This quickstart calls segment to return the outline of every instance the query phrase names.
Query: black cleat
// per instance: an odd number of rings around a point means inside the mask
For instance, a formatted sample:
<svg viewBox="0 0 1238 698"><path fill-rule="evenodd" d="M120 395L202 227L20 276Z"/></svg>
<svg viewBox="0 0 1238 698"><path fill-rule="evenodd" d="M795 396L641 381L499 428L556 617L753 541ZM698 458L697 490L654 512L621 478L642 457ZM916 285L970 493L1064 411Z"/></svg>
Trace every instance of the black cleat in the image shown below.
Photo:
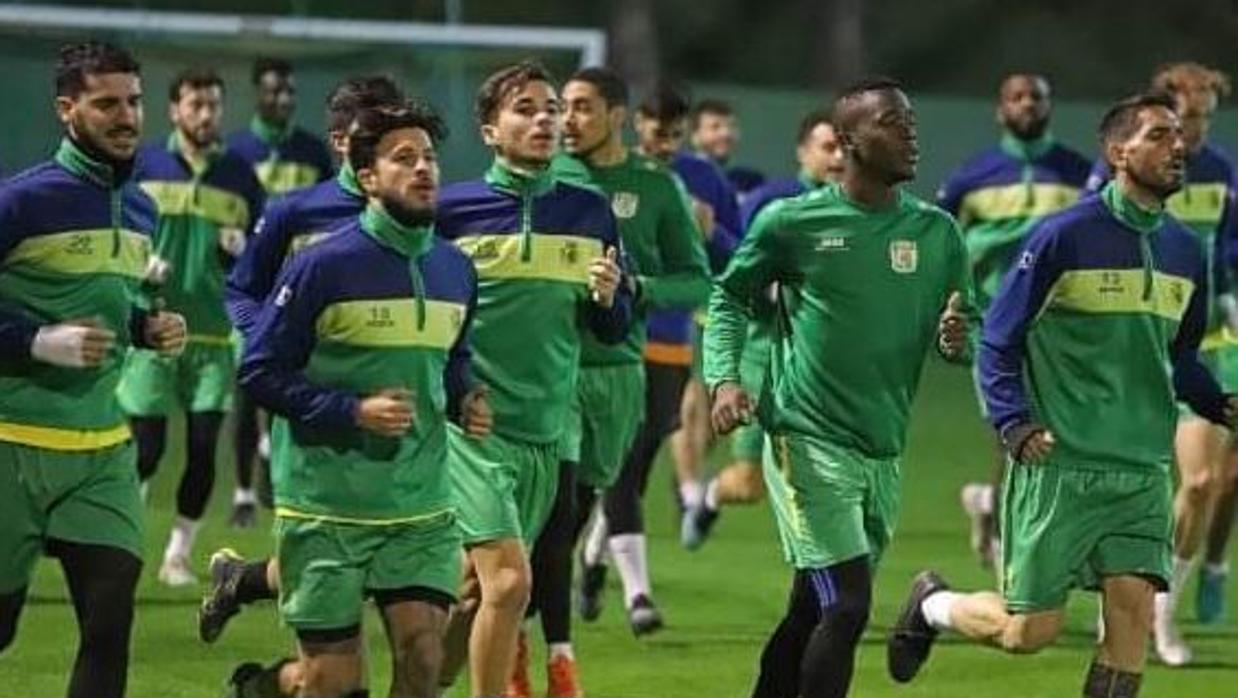
<svg viewBox="0 0 1238 698"><path fill-rule="evenodd" d="M662 617L650 598L642 594L636 597L628 611L629 624L635 636L638 637L653 633L663 628L664 624Z"/></svg>
<svg viewBox="0 0 1238 698"><path fill-rule="evenodd" d="M683 514L681 526L681 545L688 550L697 550L707 541L713 527L720 515L719 511L710 509L703 505L688 508Z"/></svg>
<svg viewBox="0 0 1238 698"><path fill-rule="evenodd" d="M908 598L887 640L887 666L889 674L896 682L905 683L912 680L928 657L939 632L930 626L922 611L922 602L933 593L949 589L945 581L933 571L923 571L914 578Z"/></svg>
<svg viewBox="0 0 1238 698"><path fill-rule="evenodd" d="M257 524L257 504L252 502L246 503L234 504L229 520L229 526L233 528L242 529L254 528Z"/></svg>
<svg viewBox="0 0 1238 698"><path fill-rule="evenodd" d="M198 614L198 624L199 636L203 642L212 643L217 640L229 620L241 611L241 605L237 598L237 588L242 578L245 568L245 560L229 548L217 550L210 558L209 567L211 582L210 591L203 597Z"/></svg>
<svg viewBox="0 0 1238 698"><path fill-rule="evenodd" d="M236 667L225 686L224 698L279 698L284 694L280 692L279 677L283 666L296 660L288 659L282 659L275 662L269 667L265 667L255 662L246 662Z"/></svg>
<svg viewBox="0 0 1238 698"><path fill-rule="evenodd" d="M589 565L582 560L580 566L581 570L577 601L579 614L583 620L590 622L597 620L600 616L602 609L602 594L604 589L607 570L607 566L603 564Z"/></svg>

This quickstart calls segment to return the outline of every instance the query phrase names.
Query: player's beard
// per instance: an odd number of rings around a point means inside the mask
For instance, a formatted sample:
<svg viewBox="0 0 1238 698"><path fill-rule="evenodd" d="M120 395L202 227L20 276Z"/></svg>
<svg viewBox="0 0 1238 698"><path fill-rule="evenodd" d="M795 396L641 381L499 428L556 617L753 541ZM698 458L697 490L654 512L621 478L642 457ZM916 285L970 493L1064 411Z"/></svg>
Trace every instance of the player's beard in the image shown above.
<svg viewBox="0 0 1238 698"><path fill-rule="evenodd" d="M119 159L110 154L93 136L79 119L72 123L69 135L76 145L91 158L98 162L110 165L118 182L127 180L131 174L136 154L126 159Z"/></svg>
<svg viewBox="0 0 1238 698"><path fill-rule="evenodd" d="M1047 132L1049 124L1049 120L1047 117L1024 124L1020 124L1013 121L1008 121L1006 126L1015 137L1022 141L1034 141L1040 138Z"/></svg>
<svg viewBox="0 0 1238 698"><path fill-rule="evenodd" d="M401 224L408 227L418 227L428 225L433 222L435 212L433 206L426 208L417 208L408 206L394 197L382 196L381 200L383 207L392 218Z"/></svg>

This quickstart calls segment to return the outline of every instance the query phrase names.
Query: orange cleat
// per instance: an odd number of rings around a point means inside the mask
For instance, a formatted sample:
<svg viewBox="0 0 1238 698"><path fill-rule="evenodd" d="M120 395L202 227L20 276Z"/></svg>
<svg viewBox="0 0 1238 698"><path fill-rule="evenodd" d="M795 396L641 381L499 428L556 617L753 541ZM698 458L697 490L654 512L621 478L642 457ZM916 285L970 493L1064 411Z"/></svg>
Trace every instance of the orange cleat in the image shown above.
<svg viewBox="0 0 1238 698"><path fill-rule="evenodd" d="M574 658L564 655L551 657L547 665L548 686L547 698L583 698L584 695L579 686L576 665Z"/></svg>
<svg viewBox="0 0 1238 698"><path fill-rule="evenodd" d="M527 633L521 629L517 641L517 649L514 667L506 689L506 698L532 698L532 692L531 683L528 672L529 657Z"/></svg>

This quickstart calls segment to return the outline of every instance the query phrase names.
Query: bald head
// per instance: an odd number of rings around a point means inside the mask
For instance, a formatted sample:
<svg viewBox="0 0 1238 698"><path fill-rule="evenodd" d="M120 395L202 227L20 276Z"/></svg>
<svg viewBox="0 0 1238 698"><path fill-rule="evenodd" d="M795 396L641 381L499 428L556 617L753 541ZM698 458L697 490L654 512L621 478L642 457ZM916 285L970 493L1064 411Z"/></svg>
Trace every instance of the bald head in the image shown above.
<svg viewBox="0 0 1238 698"><path fill-rule="evenodd" d="M997 120L1002 127L1021 140L1030 141L1041 137L1048 130L1051 114L1051 95L1050 86L1046 78L1038 74L1026 73L1013 73L1004 79L999 90L997 113Z"/></svg>

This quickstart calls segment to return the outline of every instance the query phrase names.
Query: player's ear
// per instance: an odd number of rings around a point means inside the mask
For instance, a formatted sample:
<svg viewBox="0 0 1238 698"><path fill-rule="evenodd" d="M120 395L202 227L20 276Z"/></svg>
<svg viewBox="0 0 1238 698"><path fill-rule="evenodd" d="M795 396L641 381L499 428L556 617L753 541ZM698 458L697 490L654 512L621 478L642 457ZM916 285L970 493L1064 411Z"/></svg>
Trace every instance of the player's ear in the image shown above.
<svg viewBox="0 0 1238 698"><path fill-rule="evenodd" d="M368 195L375 190L377 186L377 176L375 170L371 167L367 167L356 171L355 176L363 191Z"/></svg>
<svg viewBox="0 0 1238 698"><path fill-rule="evenodd" d="M1126 150L1123 143L1116 140L1107 140L1103 146L1103 155L1105 160L1109 166L1112 173L1115 177L1117 172L1125 167L1126 155Z"/></svg>
<svg viewBox="0 0 1238 698"><path fill-rule="evenodd" d="M482 124L480 127L480 134L485 145L494 148L498 143L498 130L496 125L492 124Z"/></svg>
<svg viewBox="0 0 1238 698"><path fill-rule="evenodd" d="M76 103L74 99L67 96L57 96L54 101L55 108L58 118L63 125L67 126L72 122L73 110Z"/></svg>
<svg viewBox="0 0 1238 698"><path fill-rule="evenodd" d="M622 129L626 123L628 118L628 111L625 106L619 105L612 108L609 113L610 124L613 129Z"/></svg>

